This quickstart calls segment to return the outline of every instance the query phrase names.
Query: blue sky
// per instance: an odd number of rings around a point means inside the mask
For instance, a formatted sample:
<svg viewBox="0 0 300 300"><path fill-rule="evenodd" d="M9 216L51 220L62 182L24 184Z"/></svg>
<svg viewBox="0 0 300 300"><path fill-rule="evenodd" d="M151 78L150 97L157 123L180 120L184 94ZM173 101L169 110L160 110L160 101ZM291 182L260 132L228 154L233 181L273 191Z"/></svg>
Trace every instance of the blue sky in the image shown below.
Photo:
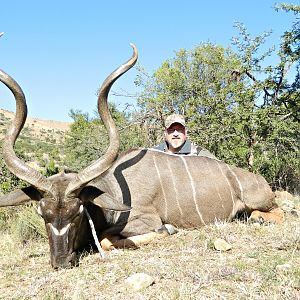
<svg viewBox="0 0 300 300"><path fill-rule="evenodd" d="M230 39L238 34L237 29L233 26L236 21L244 23L251 35L258 35L265 31L274 30L268 41L268 45L274 44L278 46L283 32L291 27L295 17L292 13L277 12L272 8L276 1L266 0L253 0L249 1L233 0L206 1L196 0L180 1L176 0L128 1L123 0L105 1L75 1L62 0L42 1L11 1L2 1L0 8L0 32L6 32L0 39L0 68L11 75L21 86L26 96L29 116L37 118L64 121L71 121L69 114L70 108L93 114L97 102L96 92L104 79L118 66L129 59L132 53L130 42L134 43L139 51L139 62L150 74L166 60L175 56L175 51L183 48L189 50L204 42L208 41L225 47L230 45ZM113 91L133 93L137 91L133 82L137 72L134 68L121 77L112 88ZM0 108L15 111L14 101L10 92L1 83L0 88ZM110 97L111 101L115 102L120 109L124 108L126 103L134 104L134 99L123 97Z"/></svg>

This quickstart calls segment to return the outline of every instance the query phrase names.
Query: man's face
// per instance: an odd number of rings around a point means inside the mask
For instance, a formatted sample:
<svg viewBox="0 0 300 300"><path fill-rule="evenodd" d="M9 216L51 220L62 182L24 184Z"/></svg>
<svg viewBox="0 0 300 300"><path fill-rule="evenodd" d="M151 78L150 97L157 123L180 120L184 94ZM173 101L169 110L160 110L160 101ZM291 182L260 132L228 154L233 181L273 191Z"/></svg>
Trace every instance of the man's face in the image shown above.
<svg viewBox="0 0 300 300"><path fill-rule="evenodd" d="M186 134L186 128L182 125L178 123L173 123L169 128L165 129L165 140L168 144L169 146L169 150L174 153L175 152L180 149L180 148L185 142L187 137Z"/></svg>

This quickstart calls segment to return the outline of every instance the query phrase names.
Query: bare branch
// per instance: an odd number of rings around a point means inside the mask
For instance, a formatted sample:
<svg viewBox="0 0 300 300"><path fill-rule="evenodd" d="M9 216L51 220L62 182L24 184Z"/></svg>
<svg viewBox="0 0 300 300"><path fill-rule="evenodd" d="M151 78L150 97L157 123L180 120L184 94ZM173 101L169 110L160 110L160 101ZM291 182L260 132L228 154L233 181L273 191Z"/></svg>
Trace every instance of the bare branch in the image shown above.
<svg viewBox="0 0 300 300"><path fill-rule="evenodd" d="M279 118L280 120L284 120L288 118L289 116L293 114L293 112L291 112Z"/></svg>
<svg viewBox="0 0 300 300"><path fill-rule="evenodd" d="M245 71L246 75L255 82L257 82L257 79L250 73L246 70ZM273 96L267 91L266 87L263 87L263 89L266 95L270 97Z"/></svg>
<svg viewBox="0 0 300 300"><path fill-rule="evenodd" d="M117 91L112 90L111 92L111 96L112 95L119 97L135 98L137 98L137 94L131 94L129 93L125 90L120 90L119 92Z"/></svg>

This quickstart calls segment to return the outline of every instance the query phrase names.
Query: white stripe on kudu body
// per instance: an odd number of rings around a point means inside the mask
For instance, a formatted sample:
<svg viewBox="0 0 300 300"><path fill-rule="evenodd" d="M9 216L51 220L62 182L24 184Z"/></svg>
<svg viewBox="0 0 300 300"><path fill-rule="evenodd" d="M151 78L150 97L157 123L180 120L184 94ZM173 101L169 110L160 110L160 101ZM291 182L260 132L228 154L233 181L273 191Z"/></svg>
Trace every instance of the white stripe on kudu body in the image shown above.
<svg viewBox="0 0 300 300"><path fill-rule="evenodd" d="M219 169L220 170L222 175L225 179L229 187L230 192L231 196L232 204L232 214L234 213L235 207L234 195L232 189L232 187L227 177L224 173L222 168L217 160L216 161L217 165Z"/></svg>
<svg viewBox="0 0 300 300"><path fill-rule="evenodd" d="M65 234L68 230L71 224L70 223L66 225L66 226L59 230L56 228L51 224L49 224L50 227L53 233L57 236L61 236Z"/></svg>
<svg viewBox="0 0 300 300"><path fill-rule="evenodd" d="M153 154L153 160L155 168L156 169L160 184L163 196L163 200L165 205L165 210L164 217L166 221L167 218L167 213L168 209L167 205L166 196L163 186L161 175L159 170L158 165L157 165L155 156Z"/></svg>
<svg viewBox="0 0 300 300"><path fill-rule="evenodd" d="M174 175L172 169L169 164L169 160L167 160L167 165L168 171L169 171L171 175L169 179L171 179L174 191L176 203L177 204L181 217L183 214L183 212L181 208L180 204L178 200L178 198L180 195L178 190L177 187L175 180L176 179L176 175Z"/></svg>
<svg viewBox="0 0 300 300"><path fill-rule="evenodd" d="M268 187L268 185L267 184L263 184L263 181L261 180L260 181L257 179L261 179L261 178L257 176L254 176L255 179L257 184L257 190L259 190L261 186L261 184L264 188L265 193L268 193L269 192Z"/></svg>
<svg viewBox="0 0 300 300"><path fill-rule="evenodd" d="M196 208L196 210L200 218L201 221L205 226L206 224L203 219L202 215L199 209L197 202L195 186L194 181L190 172L187 165L185 157L181 156L179 156L182 160L186 169L191 185L192 189L194 203Z"/></svg>
<svg viewBox="0 0 300 300"><path fill-rule="evenodd" d="M241 201L245 200L244 199L243 189L241 184L240 181L237 176L234 172L230 167L231 166L226 165L226 166L231 173L235 178L238 184L240 190L241 196Z"/></svg>
<svg viewBox="0 0 300 300"><path fill-rule="evenodd" d="M253 177L255 178L257 185L258 190L259 188L259 184L258 177L256 176Z"/></svg>
<svg viewBox="0 0 300 300"><path fill-rule="evenodd" d="M222 203L222 197L220 193L220 191L217 184L216 186L215 184L215 189L217 190L217 194L219 198L221 201ZM214 175L214 171L213 173L211 166L210 168L210 165L206 159L206 162L207 168L210 172L211 173ZM219 165L218 166L219 168Z"/></svg>

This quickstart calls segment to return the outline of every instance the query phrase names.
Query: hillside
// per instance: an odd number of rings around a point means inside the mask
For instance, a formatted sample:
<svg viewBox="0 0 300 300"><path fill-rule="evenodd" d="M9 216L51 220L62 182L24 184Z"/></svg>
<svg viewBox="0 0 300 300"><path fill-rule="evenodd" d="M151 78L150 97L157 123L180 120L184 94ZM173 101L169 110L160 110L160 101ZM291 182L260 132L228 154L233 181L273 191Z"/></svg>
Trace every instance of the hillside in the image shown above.
<svg viewBox="0 0 300 300"><path fill-rule="evenodd" d="M51 163L56 168L63 166L63 160L65 156L63 151L64 149L65 134L69 129L71 123L49 120L44 120L28 117L24 127L21 132L20 136L17 140L15 148L19 154L21 154L27 163L38 170L45 170ZM14 117L14 113L6 110L0 109L0 142L4 137L7 129L11 123Z"/></svg>
<svg viewBox="0 0 300 300"><path fill-rule="evenodd" d="M70 123L66 122L57 121L49 120L45 120L34 118L28 117L25 124L25 128L30 131L31 134L39 138L45 138L47 135L47 133L53 135L62 135L69 129ZM3 137L5 130L9 125L14 117L14 113L0 108L0 139Z"/></svg>

